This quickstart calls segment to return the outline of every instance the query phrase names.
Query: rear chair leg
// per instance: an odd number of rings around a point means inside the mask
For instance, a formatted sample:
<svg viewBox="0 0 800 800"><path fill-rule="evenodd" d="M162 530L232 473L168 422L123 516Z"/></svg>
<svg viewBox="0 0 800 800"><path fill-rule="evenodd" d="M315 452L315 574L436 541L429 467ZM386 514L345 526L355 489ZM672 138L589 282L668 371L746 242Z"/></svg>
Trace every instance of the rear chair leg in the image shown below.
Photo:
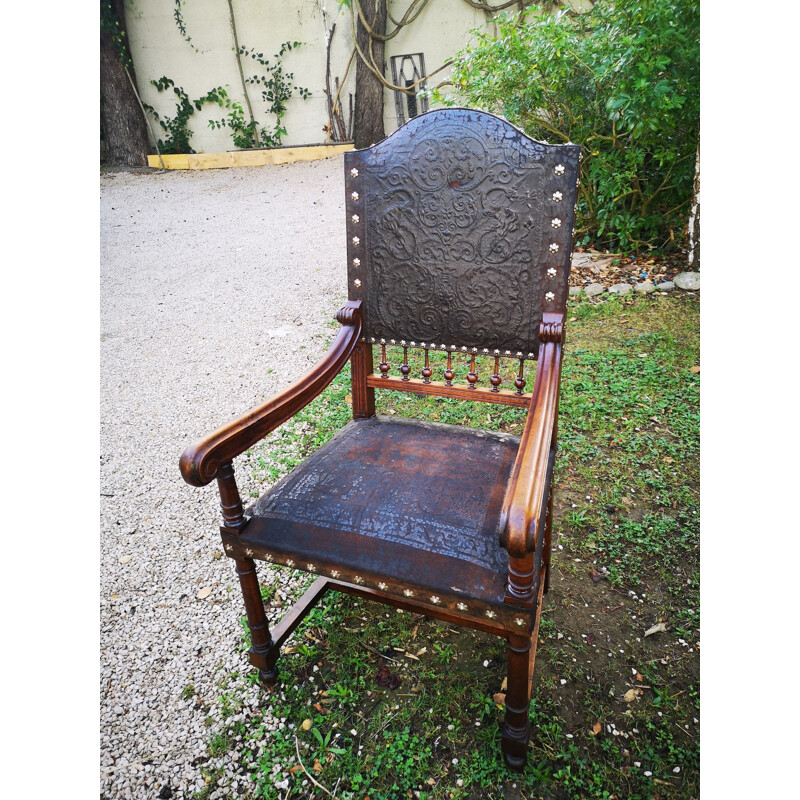
<svg viewBox="0 0 800 800"><path fill-rule="evenodd" d="M249 651L250 662L259 669L259 681L266 686L274 686L277 680L277 671L276 664L280 649L275 646L271 636L259 587L254 561L249 558L236 558L236 571L239 577L244 599L248 625L251 633L251 647Z"/></svg>

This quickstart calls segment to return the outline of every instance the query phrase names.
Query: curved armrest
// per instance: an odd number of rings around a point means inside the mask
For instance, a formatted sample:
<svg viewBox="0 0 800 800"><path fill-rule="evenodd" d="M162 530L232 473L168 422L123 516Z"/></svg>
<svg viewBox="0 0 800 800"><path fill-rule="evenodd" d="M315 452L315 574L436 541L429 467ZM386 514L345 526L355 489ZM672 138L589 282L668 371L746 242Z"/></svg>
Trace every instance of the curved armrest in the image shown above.
<svg viewBox="0 0 800 800"><path fill-rule="evenodd" d="M546 315L541 327L538 365L530 407L517 456L505 495L500 521L500 542L513 557L522 557L535 549L538 533L545 521L550 454L557 418L563 332L561 315Z"/></svg>
<svg viewBox="0 0 800 800"><path fill-rule="evenodd" d="M361 300L348 302L337 314L337 319L342 326L333 344L319 363L306 375L281 394L261 405L251 409L239 418L230 422L189 446L180 457L180 470L187 483L196 486L204 486L215 478L221 465L232 460L297 413L326 388L348 360L358 341L362 325Z"/></svg>

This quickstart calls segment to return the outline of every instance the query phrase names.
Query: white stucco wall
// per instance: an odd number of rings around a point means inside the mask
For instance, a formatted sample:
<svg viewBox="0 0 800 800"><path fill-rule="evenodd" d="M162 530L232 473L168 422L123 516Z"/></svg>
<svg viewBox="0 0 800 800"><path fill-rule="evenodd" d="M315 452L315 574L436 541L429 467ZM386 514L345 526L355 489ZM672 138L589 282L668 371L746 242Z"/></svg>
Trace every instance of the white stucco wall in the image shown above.
<svg viewBox="0 0 800 800"><path fill-rule="evenodd" d="M248 119L236 58L227 0L186 0L181 8L186 28L196 50L182 38L174 19L175 4L170 0L126 0L126 22L141 98L163 117L175 117L177 99L171 90L160 93L149 82L165 75L185 90L191 100L200 98L219 85L224 87L232 100L240 102ZM327 140L323 126L328 123L327 102L324 92L326 63L324 8L329 25L337 23L331 50L331 90L335 93L334 76L342 78L353 47L350 11L335 0L233 0L239 43L271 58L285 41L299 41L305 43L282 57L285 71L294 73L293 84L308 88L313 95L305 101L297 95L288 100L283 145L321 144ZM427 72L433 72L467 43L470 29L491 26L485 14L461 0L430 0L417 19L386 44L386 79L391 80L391 56L423 52ZM221 152L234 149L230 129L210 129L208 120L224 118L226 111L209 103L189 119L193 148L198 152ZM250 85L248 90L257 124L274 124L261 97L261 87ZM393 91L384 92L384 118L387 135L398 127ZM340 95L344 118L347 123L349 108L348 95L355 92L355 58ZM398 20L408 8L409 0L391 0L391 14ZM245 78L262 71L261 66L247 57L243 59ZM432 87L447 78L449 69L430 78ZM153 120L159 138L165 135ZM573 0L573 5L583 5L586 0ZM386 27L391 31L395 26L389 21Z"/></svg>

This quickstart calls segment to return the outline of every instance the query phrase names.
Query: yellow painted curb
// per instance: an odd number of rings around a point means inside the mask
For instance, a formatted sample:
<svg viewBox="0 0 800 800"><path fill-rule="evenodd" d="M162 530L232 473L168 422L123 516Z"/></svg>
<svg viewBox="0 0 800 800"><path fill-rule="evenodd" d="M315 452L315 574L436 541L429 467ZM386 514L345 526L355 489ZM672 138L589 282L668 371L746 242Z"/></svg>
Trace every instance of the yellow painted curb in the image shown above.
<svg viewBox="0 0 800 800"><path fill-rule="evenodd" d="M319 160L335 156L353 149L352 142L332 145L319 145L258 150L247 150L216 153L208 153L169 155L162 156L165 169L207 169L284 164L299 161ZM161 165L158 155L148 155L148 166L160 169Z"/></svg>

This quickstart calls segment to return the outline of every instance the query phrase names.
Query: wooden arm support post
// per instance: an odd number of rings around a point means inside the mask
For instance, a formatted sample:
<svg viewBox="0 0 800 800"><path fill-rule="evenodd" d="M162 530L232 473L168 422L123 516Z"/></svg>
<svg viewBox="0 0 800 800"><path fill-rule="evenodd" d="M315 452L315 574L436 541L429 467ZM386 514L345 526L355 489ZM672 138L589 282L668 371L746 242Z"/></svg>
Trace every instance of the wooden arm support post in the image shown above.
<svg viewBox="0 0 800 800"><path fill-rule="evenodd" d="M536 376L529 412L504 500L500 526L500 542L510 554L507 600L514 603L533 603L538 593L545 538L545 528L548 522L548 505L555 446L563 337L563 314L545 313L540 329L540 346Z"/></svg>
<svg viewBox="0 0 800 800"><path fill-rule="evenodd" d="M204 486L217 477L221 467L262 439L273 430L292 417L325 389L346 363L358 342L362 325L361 300L348 302L336 315L341 327L331 347L322 359L311 371L281 394L261 405L251 409L239 418L232 421L189 446L183 453L180 460L180 470L187 483L196 486Z"/></svg>

